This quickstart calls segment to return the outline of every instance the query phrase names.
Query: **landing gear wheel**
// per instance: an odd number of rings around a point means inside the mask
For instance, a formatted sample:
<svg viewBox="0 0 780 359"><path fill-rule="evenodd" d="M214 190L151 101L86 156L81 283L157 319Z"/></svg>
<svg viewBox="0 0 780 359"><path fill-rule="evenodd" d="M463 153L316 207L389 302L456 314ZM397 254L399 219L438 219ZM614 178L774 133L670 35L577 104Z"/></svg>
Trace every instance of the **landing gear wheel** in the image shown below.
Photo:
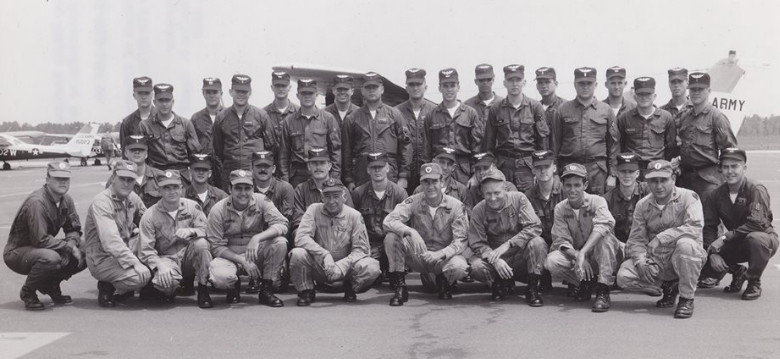
<svg viewBox="0 0 780 359"><path fill-rule="evenodd" d="M10 164L6 162L5 161L2 167L3 170L10 170L11 168Z"/></svg>
<svg viewBox="0 0 780 359"><path fill-rule="evenodd" d="M85 158L81 158L80 163L81 167L86 166L88 165L87 163L87 159Z"/></svg>
<svg viewBox="0 0 780 359"><path fill-rule="evenodd" d="M102 165L100 160L99 159L95 159L94 164L92 165L96 166L100 166ZM86 160L85 161L86 163Z"/></svg>

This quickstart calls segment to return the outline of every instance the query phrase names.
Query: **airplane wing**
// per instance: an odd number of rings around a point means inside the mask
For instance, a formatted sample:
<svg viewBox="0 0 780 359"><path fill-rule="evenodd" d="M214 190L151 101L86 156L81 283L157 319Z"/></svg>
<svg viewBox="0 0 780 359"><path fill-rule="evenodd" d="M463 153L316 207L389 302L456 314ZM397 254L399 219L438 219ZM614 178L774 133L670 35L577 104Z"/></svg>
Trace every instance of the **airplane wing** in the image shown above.
<svg viewBox="0 0 780 359"><path fill-rule="evenodd" d="M358 106L362 106L362 96L359 88L362 87L362 78L366 71L342 69L316 65L290 64L272 66L273 71L283 71L289 73L292 81L304 78L314 79L318 85L318 93L325 96L326 106L334 102L334 96L331 90L333 85L333 79L336 75L343 74L354 76L356 89L352 97L352 102ZM382 98L383 102L388 105L394 106L408 100L408 95L405 89L389 80L386 76L382 75L384 84L384 92Z"/></svg>

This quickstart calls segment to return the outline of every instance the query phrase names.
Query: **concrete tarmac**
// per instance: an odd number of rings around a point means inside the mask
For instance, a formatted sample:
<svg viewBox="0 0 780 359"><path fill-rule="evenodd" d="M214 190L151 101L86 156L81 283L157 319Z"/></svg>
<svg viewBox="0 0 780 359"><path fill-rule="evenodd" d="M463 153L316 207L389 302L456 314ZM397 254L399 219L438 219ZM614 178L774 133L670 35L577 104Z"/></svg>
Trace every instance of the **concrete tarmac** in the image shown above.
<svg viewBox="0 0 780 359"><path fill-rule="evenodd" d="M519 294L501 303L489 303L489 294L480 283L460 284L460 291L452 301L439 301L434 294L424 293L417 275L409 274L410 301L401 307L388 307L391 291L384 285L359 295L356 303L342 303L341 294L318 293L317 302L310 307L295 307L296 296L292 291L278 295L285 301L285 308L269 308L258 304L256 295L242 295L242 304L224 304L224 294L212 294L216 307L206 310L198 308L194 297L177 298L172 306L140 301L136 297L111 309L98 307L96 283L87 270L62 284L63 292L74 297L71 305L53 305L47 296L39 296L46 306L43 312L26 312L17 294L25 278L0 265L0 358L23 356L29 358L190 358L213 357L307 358L520 358L780 358L780 260L775 256L763 276L763 296L755 302L741 301L739 294L724 294L723 287L731 281L728 275L718 288L697 291L694 317L684 320L673 319L674 308L655 309L656 298L637 293L612 292L612 310L598 314L590 312L590 303L576 303L564 296L565 288L558 283L553 291L544 295L545 307L529 308ZM20 204L29 193L44 184L45 167L27 164L26 168L0 172L0 245L5 246L12 221ZM76 203L83 224L90 201L101 190L109 174L107 167L81 167L75 165L70 193ZM749 153L748 174L768 186L773 201L773 213L780 216L780 170L777 153ZM518 283L518 294L523 287Z"/></svg>

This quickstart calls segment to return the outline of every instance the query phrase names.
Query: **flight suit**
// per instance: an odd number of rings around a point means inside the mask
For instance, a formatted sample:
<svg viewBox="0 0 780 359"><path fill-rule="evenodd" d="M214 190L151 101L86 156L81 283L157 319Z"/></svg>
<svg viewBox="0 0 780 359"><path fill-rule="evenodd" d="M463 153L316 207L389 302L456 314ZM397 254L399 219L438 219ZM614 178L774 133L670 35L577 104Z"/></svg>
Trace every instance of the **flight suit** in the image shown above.
<svg viewBox="0 0 780 359"><path fill-rule="evenodd" d="M325 107L325 111L330 113L335 118L338 123L340 128L343 127L343 123L346 117L350 115L353 112L359 109L359 107L350 102L347 110L343 118L335 104L335 102Z"/></svg>
<svg viewBox="0 0 780 359"><path fill-rule="evenodd" d="M484 199L482 190L480 185L474 185L468 188L467 188L464 204L469 204L472 208L478 204ZM504 190L508 192L517 192L518 190L515 185L508 181L504 181Z"/></svg>
<svg viewBox="0 0 780 359"><path fill-rule="evenodd" d="M468 195L468 190L464 184L457 181L451 176L444 180L443 185L444 189L443 193L452 197L462 202L466 206L467 212L470 212L474 204L470 202L471 198ZM413 194L423 193L423 189L422 185L419 185L414 189Z"/></svg>
<svg viewBox="0 0 780 359"><path fill-rule="evenodd" d="M278 145L275 141L272 127L268 126L269 121L268 114L263 110L248 104L243 113L239 115L233 106L226 108L217 115L214 125L212 142L215 157L220 173L226 174L222 179L221 188L229 193L229 174L233 170L241 169L250 171L252 163L252 153L267 150L278 153Z"/></svg>
<svg viewBox="0 0 780 359"><path fill-rule="evenodd" d="M186 184L189 180L189 166L192 155L201 151L201 147L193 124L187 119L178 115L174 114L173 119L167 128L162 123L157 114L140 123L141 134L147 137L148 153L147 164L161 170L174 169L180 171L182 178Z"/></svg>
<svg viewBox="0 0 780 359"><path fill-rule="evenodd" d="M437 106L424 118L423 137L423 146L422 161L426 163L432 161L433 157L445 147L455 149L456 168L450 175L460 183L466 184L472 174L471 166L472 156L480 151L480 138L477 137L479 116L473 108L460 103L452 117L447 109L442 103Z"/></svg>
<svg viewBox="0 0 780 359"><path fill-rule="evenodd" d="M637 182L631 195L629 198L625 198L623 194L620 190L619 186L612 189L603 195L615 220L614 233L619 242L625 243L628 239L631 229L634 211L638 201L650 193L646 183L644 182Z"/></svg>
<svg viewBox="0 0 780 359"><path fill-rule="evenodd" d="M639 167L642 179L648 163L654 160L671 160L676 154L677 129L672 115L664 110L656 108L649 120L639 114L638 109L634 108L621 114L617 119L617 140L619 144L619 152L624 153L628 152L633 153L640 157Z"/></svg>
<svg viewBox="0 0 780 359"><path fill-rule="evenodd" d="M124 151L126 144L126 139L133 135L141 135L140 123L143 121L140 114L140 110L136 110L121 120L119 134L120 146L122 151ZM148 118L155 118L156 109L154 106L151 106L151 111ZM124 152L122 157L124 158Z"/></svg>
<svg viewBox="0 0 780 359"><path fill-rule="evenodd" d="M205 215L208 216L212 207L218 202L228 196L228 194L220 189L214 186L208 185L206 199L202 201L192 186L187 186L184 192L183 197L194 201L198 204Z"/></svg>
<svg viewBox="0 0 780 359"><path fill-rule="evenodd" d="M433 102L425 99L422 103L419 113L415 115L410 101L403 102L394 108L399 110L405 118L408 127L410 131L411 142L412 146L412 161L409 167L410 174L408 180L409 184L408 189L415 189L420 183L419 179L420 177L419 168L425 163L422 158L424 142L423 136L424 120L433 110L437 105Z"/></svg>
<svg viewBox="0 0 780 359"><path fill-rule="evenodd" d="M141 183L135 182L133 191L140 197L146 208L150 207L159 201L162 197L159 186L157 182L157 176L161 171L146 163L144 173L141 177L142 179ZM113 181L115 175L112 173L105 185L105 188L109 188Z"/></svg>
<svg viewBox="0 0 780 359"><path fill-rule="evenodd" d="M279 154L279 163L281 167L281 179L290 183L294 188L299 184L306 181L309 176L308 168L306 164L308 151L313 148L323 148L327 150L331 164L331 178L341 178L341 129L333 116L324 110L316 109L314 116L308 119L301 115L300 109L289 115L282 124L281 144Z"/></svg>
<svg viewBox="0 0 780 359"><path fill-rule="evenodd" d="M395 207L408 197L406 190L402 188L393 182L387 181L387 186L385 190L384 196L380 199L373 190L370 182L364 184L358 187L352 192L351 197L355 207L361 214L367 230L370 247L370 256L380 262L382 269L388 269L387 257L385 253L384 242L386 237L386 233L383 226L383 222L387 215L392 212Z"/></svg>
<svg viewBox="0 0 780 359"><path fill-rule="evenodd" d="M549 198L543 198L540 191L538 183L534 185L524 193L534 209L537 216L540 220L542 230L540 235L544 240L548 247L552 245L552 235L551 233L554 221L554 212L555 206L567 197L562 190L562 184L558 178L554 177L554 183Z"/></svg>
<svg viewBox="0 0 780 359"><path fill-rule="evenodd" d="M490 108L503 101L505 97L497 96L493 91L493 99L488 103L487 103L479 98L479 95L476 95L464 101L464 104L475 109L477 111L478 117L476 124L477 132L477 136L480 142L482 143L485 131L485 126L488 119Z"/></svg>
<svg viewBox="0 0 780 359"><path fill-rule="evenodd" d="M293 215L293 219L290 226L291 230L295 230L298 226L303 215L307 209L312 204L322 202L322 193L317 187L313 179L309 178L307 181L302 183L296 187L294 192ZM345 205L354 208L351 196L345 190L346 198Z"/></svg>
<svg viewBox="0 0 780 359"><path fill-rule="evenodd" d="M276 208L291 222L293 221L294 207L294 189L290 184L272 177L270 183L270 185L266 192L263 194L270 199ZM255 185L255 193L260 193L259 188Z"/></svg>
<svg viewBox="0 0 780 359"><path fill-rule="evenodd" d="M201 153L212 155L213 153L212 141L213 127L216 117L212 119L207 107L191 115L190 121L194 128L198 141L201 146ZM220 104L217 109L217 114L225 109Z"/></svg>

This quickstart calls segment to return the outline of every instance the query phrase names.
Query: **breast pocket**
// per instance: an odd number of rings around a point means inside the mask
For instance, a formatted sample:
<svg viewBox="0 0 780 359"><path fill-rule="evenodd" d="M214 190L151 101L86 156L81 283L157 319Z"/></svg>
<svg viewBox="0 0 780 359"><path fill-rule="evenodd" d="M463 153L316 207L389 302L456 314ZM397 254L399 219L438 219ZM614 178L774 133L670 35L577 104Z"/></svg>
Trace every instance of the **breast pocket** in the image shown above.
<svg viewBox="0 0 780 359"><path fill-rule="evenodd" d="M431 134L430 136L431 138L432 144L437 145L446 145L448 136L449 126L445 122L441 121L432 122L429 129Z"/></svg>
<svg viewBox="0 0 780 359"><path fill-rule="evenodd" d="M175 142L182 143L186 141L186 134L185 129L181 126L174 126L174 127L170 129L170 133L171 139Z"/></svg>
<svg viewBox="0 0 780 359"><path fill-rule="evenodd" d="M328 129L321 127L311 128L311 139L309 145L311 147L318 147L327 148L327 143Z"/></svg>
<svg viewBox="0 0 780 359"><path fill-rule="evenodd" d="M650 135L649 141L651 145L655 148L662 148L665 144L666 129L662 126L652 125L650 127Z"/></svg>
<svg viewBox="0 0 780 359"><path fill-rule="evenodd" d="M295 132L290 133L289 137L290 145L290 149L294 152L302 152L304 149L304 133L299 131L295 131Z"/></svg>
<svg viewBox="0 0 780 359"><path fill-rule="evenodd" d="M704 124L696 124L693 131L694 137L693 141L697 144L705 146L708 146L712 144L712 135L713 129L709 123Z"/></svg>

